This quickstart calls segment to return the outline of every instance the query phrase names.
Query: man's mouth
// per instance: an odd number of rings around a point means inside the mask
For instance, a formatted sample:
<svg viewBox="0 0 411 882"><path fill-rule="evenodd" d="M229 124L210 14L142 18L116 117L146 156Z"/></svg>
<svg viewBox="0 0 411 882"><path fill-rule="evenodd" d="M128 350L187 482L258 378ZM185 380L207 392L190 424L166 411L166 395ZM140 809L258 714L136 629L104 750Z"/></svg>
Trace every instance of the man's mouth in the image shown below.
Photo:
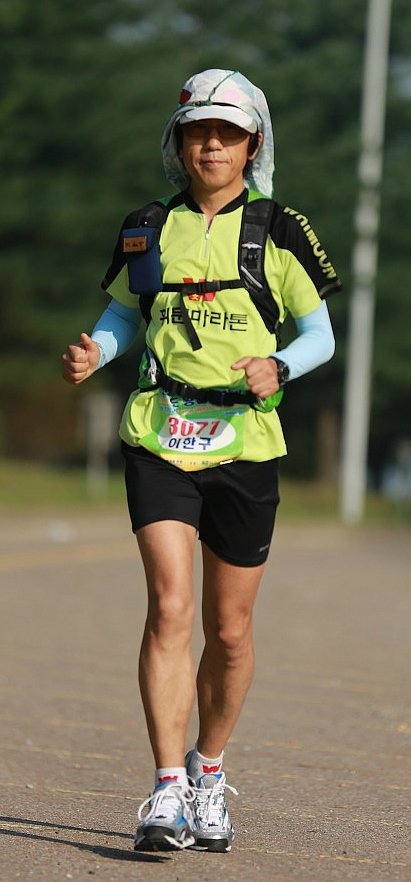
<svg viewBox="0 0 411 882"><path fill-rule="evenodd" d="M220 159L216 159L208 158L209 159L204 159L200 161L200 165L215 166L220 165L225 163L225 161Z"/></svg>

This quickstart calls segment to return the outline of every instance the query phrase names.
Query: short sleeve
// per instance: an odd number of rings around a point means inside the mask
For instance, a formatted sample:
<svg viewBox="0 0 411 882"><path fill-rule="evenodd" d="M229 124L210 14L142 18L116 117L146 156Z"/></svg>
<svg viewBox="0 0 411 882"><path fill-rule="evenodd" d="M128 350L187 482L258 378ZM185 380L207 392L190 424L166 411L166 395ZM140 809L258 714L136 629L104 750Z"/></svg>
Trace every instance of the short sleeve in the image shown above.
<svg viewBox="0 0 411 882"><path fill-rule="evenodd" d="M283 268L281 296L285 307L295 318L304 316L318 307L321 300L340 290L342 285L333 266L306 216L292 209L278 206L278 210L274 213L270 235Z"/></svg>

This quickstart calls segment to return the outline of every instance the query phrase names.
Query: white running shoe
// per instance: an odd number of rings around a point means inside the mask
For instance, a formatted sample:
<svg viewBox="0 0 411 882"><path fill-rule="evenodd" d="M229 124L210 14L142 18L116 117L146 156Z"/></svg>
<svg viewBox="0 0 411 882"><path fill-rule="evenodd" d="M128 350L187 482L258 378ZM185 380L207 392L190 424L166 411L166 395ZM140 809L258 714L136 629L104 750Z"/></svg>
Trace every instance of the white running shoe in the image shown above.
<svg viewBox="0 0 411 882"><path fill-rule="evenodd" d="M191 786L173 782L160 785L153 792L141 805L138 811L139 824L135 836L134 846L135 850L159 850L184 849L194 844L193 826L194 822L193 812L194 790Z"/></svg>
<svg viewBox="0 0 411 882"><path fill-rule="evenodd" d="M225 803L225 789L229 790L236 795L239 795L236 789L227 784L224 772L205 774L196 782L194 805L194 823L193 830L195 838L195 847L212 852L230 852L235 833Z"/></svg>

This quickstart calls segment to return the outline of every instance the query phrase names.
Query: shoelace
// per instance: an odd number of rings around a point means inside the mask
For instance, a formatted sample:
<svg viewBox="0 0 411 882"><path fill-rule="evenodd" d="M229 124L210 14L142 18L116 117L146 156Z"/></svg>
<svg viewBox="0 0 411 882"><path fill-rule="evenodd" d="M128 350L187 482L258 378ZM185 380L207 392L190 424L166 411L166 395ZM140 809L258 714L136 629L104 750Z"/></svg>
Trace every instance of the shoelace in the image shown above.
<svg viewBox="0 0 411 882"><path fill-rule="evenodd" d="M230 790L234 795L238 796L238 791L223 779L215 784L209 789L198 788L195 792L196 808L198 819L210 826L221 826L224 820L225 808L224 793L226 789Z"/></svg>
<svg viewBox="0 0 411 882"><path fill-rule="evenodd" d="M138 810L138 820L143 820L143 812L148 809L144 817L144 821L148 820L152 817L161 817L171 821L180 814L182 807L184 810L186 802L193 802L196 794L194 790L191 786L175 783L156 789L140 806Z"/></svg>

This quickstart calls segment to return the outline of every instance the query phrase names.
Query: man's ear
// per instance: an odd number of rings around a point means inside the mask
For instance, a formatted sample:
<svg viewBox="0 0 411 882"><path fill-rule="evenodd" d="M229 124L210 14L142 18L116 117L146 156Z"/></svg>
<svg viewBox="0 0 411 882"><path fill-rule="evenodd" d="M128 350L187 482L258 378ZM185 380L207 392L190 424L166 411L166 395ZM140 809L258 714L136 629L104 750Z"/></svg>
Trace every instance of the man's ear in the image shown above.
<svg viewBox="0 0 411 882"><path fill-rule="evenodd" d="M256 157L260 149L263 142L263 135L261 132L257 132L250 136L248 150L248 160L254 160Z"/></svg>

